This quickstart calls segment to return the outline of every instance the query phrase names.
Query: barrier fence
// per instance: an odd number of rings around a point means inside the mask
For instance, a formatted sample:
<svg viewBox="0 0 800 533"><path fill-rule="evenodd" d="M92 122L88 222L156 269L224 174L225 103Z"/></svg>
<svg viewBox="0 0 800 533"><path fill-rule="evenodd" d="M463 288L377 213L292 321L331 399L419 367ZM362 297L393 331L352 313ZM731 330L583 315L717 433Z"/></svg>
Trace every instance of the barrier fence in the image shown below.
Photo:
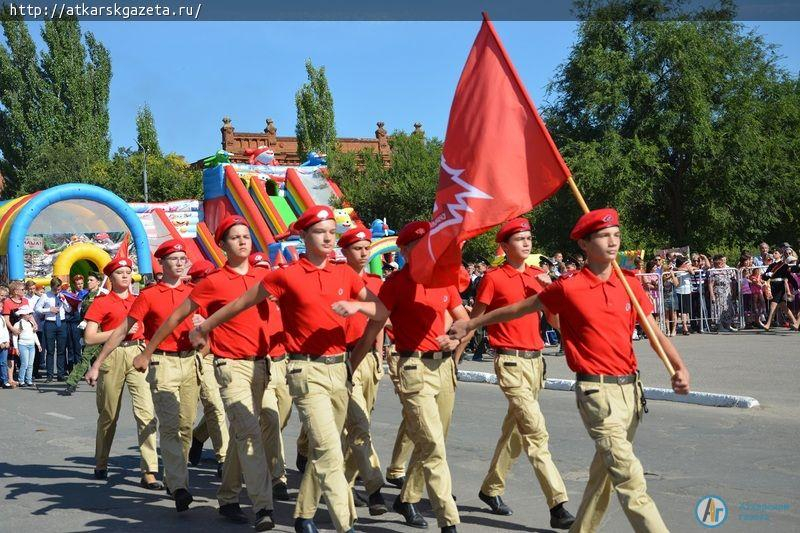
<svg viewBox="0 0 800 533"><path fill-rule="evenodd" d="M669 270L660 274L656 272L636 274L653 304L654 314L661 329L666 334L687 334L691 331L706 333L724 331L735 331L741 328L758 327L759 322L764 322L768 313L771 296L769 283L760 278L767 267L757 267L735 268L731 267L696 270L692 273L681 270ZM791 310L797 314L800 297L796 297L789 304ZM773 322L777 325L787 322L779 311Z"/></svg>

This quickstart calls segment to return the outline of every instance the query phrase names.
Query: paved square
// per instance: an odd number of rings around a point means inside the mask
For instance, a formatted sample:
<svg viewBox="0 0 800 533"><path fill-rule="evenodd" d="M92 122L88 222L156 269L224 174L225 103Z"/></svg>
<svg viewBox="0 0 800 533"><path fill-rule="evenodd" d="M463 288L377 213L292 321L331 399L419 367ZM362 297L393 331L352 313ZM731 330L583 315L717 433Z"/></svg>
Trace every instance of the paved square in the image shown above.
<svg viewBox="0 0 800 533"><path fill-rule="evenodd" d="M762 405L757 409L715 408L652 400L634 446L644 466L650 491L671 531L702 531L693 514L698 499L713 493L727 503L729 517L718 531L797 532L800 521L800 421L797 414L800 403L800 335L782 330L770 333L741 332L736 334L681 337L673 339L690 368L693 390L754 396ZM249 526L231 525L217 516L215 494L217 485L209 442L202 465L189 471L195 502L189 512L178 515L164 493L155 493L139 488L134 423L126 394L111 458L108 482L92 479L96 411L93 391L84 383L72 398L59 395L63 384L32 390L0 390L0 499L0 531L154 531L253 531ZM492 455L507 403L496 385L460 383L448 445L448 457L462 521L459 531L550 531L547 508L526 458L522 456L512 471L504 499L516 511L509 518L490 515L476 496ZM594 449L577 413L573 392L543 391L541 401L551 435L550 448L570 494L569 510L576 512ZM385 377L374 416L373 435L384 468L388 462L400 414L399 403ZM645 386L669 387L665 370L644 340L636 344ZM395 513L373 518L360 508L356 531L411 531ZM290 467L290 491L295 492L299 479L293 467L298 421L294 414L286 431L287 461ZM613 499L601 530L614 533L631 530L617 500ZM276 503L276 531L291 531L293 504ZM563 357L547 356L548 377L571 378ZM464 361L461 368L492 372L492 363ZM321 529L332 529L324 507L316 516ZM437 530L431 509L423 502L423 511L433 531ZM390 504L398 491L391 486L384 491Z"/></svg>

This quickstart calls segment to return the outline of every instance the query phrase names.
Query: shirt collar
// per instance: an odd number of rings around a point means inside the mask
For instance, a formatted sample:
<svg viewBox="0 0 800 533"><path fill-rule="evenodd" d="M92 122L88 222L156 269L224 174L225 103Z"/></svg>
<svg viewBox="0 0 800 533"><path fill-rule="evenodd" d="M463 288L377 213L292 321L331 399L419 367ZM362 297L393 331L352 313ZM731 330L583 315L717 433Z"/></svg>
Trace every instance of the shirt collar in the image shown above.
<svg viewBox="0 0 800 533"><path fill-rule="evenodd" d="M238 277L255 277L255 268L248 265L248 270L246 274L241 274L237 272L226 262L221 270L225 273L228 279L234 279Z"/></svg>
<svg viewBox="0 0 800 533"><path fill-rule="evenodd" d="M158 282L156 286L161 293L164 293L169 291L174 290L181 292L189 288L185 283L179 283L176 287L171 287L166 284L162 281Z"/></svg>
<svg viewBox="0 0 800 533"><path fill-rule="evenodd" d="M307 272L323 271L330 272L332 269L332 264L330 260L327 260L324 267L320 268L310 262L305 254L301 254L300 258L298 262L303 269Z"/></svg>
<svg viewBox="0 0 800 533"><path fill-rule="evenodd" d="M605 282L599 278L588 268L582 268L579 273L583 278L589 287L590 288L594 288L604 283L610 284L611 286L616 287L619 282L616 273L612 272L611 276Z"/></svg>

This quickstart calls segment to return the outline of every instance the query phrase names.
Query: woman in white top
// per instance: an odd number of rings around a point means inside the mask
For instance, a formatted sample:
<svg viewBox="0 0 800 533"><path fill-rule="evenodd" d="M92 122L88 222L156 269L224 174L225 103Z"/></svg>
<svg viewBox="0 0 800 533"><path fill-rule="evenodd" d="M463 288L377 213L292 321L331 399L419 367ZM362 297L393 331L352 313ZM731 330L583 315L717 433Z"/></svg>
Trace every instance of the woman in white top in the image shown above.
<svg viewBox="0 0 800 533"><path fill-rule="evenodd" d="M688 259L683 256L679 256L676 260L676 267L675 274L680 284L675 289L678 299L678 308L683 329L682 334L686 336L690 335L689 319L692 307L691 300L692 285L691 280L695 270Z"/></svg>
<svg viewBox="0 0 800 533"><path fill-rule="evenodd" d="M33 386L33 366L35 351L37 347L41 349L37 334L37 327L35 319L32 315L33 311L30 306L25 305L17 310L17 314L20 318L17 326L19 333L14 339L15 346L19 352L20 360L20 364L19 377L20 387L29 387Z"/></svg>

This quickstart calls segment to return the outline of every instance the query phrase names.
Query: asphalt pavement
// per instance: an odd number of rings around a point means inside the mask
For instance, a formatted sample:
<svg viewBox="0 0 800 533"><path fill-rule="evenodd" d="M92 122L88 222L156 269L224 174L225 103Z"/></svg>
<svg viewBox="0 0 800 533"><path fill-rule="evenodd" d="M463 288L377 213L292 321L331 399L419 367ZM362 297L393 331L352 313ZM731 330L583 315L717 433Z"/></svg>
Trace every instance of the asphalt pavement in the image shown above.
<svg viewBox="0 0 800 533"><path fill-rule="evenodd" d="M770 333L741 332L735 334L695 335L673 339L690 368L693 390L752 396L762 405L755 409L717 408L653 400L636 436L635 449L645 469L648 489L672 532L698 531L704 529L695 517L695 507L705 496L714 495L726 502L727 518L718 531L797 532L800 521L799 387L800 335L780 329ZM190 467L190 482L195 501L190 511L178 515L167 495L140 489L135 427L126 393L106 481L92 479L96 412L94 391L84 383L72 397L62 396L63 384L52 383L33 389L0 390L0 531L42 531L55 532L148 530L153 532L252 531L248 526L228 524L218 516L215 492L218 485L210 442L199 467ZM495 446L507 404L497 386L460 382L447 450L462 522L459 531L550 531L547 508L527 458L521 457L512 469L504 499L514 510L512 517L493 516L476 496ZM577 511L594 448L579 418L572 392L544 390L540 398L550 434L550 448L570 494L569 510ZM399 402L385 377L373 418L373 438L384 467L388 463L400 414ZM665 369L644 340L635 344L646 386L669 387ZM357 532L411 531L395 513L373 518L360 508ZM299 480L294 464L298 419L294 412L285 434L290 492L295 493ZM600 531L614 532L631 531L617 500L612 501ZM276 531L292 531L292 503L276 502ZM548 377L571 378L564 359L547 351ZM492 372L492 362L463 361L462 368ZM321 529L333 529L323 505L316 518ZM434 516L425 500L421 505L433 531L437 530ZM390 505L399 490L389 487L383 490ZM242 506L250 513L245 495Z"/></svg>

